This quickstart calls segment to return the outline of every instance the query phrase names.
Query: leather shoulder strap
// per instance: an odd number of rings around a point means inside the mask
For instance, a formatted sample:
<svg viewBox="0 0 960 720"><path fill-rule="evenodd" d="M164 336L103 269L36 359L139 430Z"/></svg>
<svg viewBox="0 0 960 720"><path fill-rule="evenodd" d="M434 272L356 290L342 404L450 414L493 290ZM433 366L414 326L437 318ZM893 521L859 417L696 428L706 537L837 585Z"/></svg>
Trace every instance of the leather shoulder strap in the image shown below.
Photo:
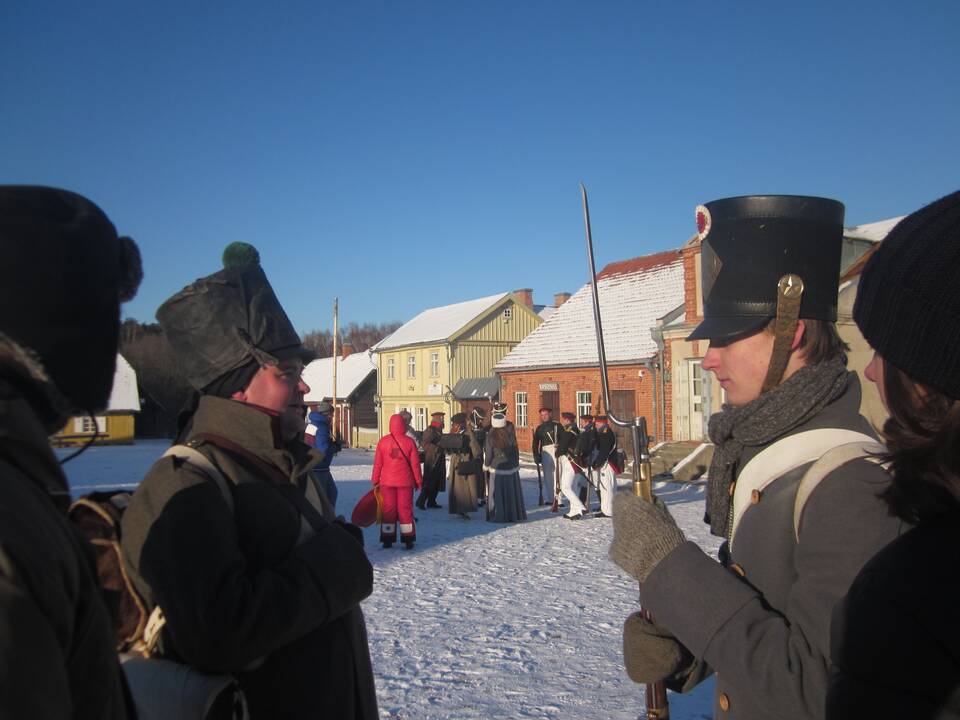
<svg viewBox="0 0 960 720"><path fill-rule="evenodd" d="M198 469L216 484L232 514L234 513L234 500L227 480L212 462L204 455L194 448L183 444L172 445L161 457L174 457L183 461Z"/></svg>

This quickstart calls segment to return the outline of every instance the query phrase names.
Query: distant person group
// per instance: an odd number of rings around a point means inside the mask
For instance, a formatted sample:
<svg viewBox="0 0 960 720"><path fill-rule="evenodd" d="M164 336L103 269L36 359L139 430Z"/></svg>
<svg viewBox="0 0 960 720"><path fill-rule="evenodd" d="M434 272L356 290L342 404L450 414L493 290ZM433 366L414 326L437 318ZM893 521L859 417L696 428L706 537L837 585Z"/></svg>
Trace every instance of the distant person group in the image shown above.
<svg viewBox="0 0 960 720"><path fill-rule="evenodd" d="M704 314L690 338L710 343L702 365L716 374L728 402L709 422L714 451L707 487L706 522L724 540L719 562L687 539L665 504L615 490L623 461L608 419L542 409L531 447L547 492L571 521L585 517L588 488L599 491L601 517L613 517L612 560L642 586L642 601L653 617L631 613L623 629L624 664L631 679L685 692L715 673L717 718L960 718L960 621L954 607L960 584L956 547L960 526L960 195L953 193L904 218L868 260L861 277L853 318L876 354L867 371L891 415L879 434L859 415L860 387L835 328L844 207L834 200L791 196L754 196L713 201L697 209ZM379 716L362 603L374 586L361 530L338 517L330 460L340 447L330 435L331 406L321 404L306 413L303 367L311 358L281 307L251 245L233 243L224 252L224 267L192 283L163 303L156 315L193 388L173 445L150 469L122 514L118 562L148 620L133 639L150 659L118 656L116 588L100 587L91 548L67 518L69 487L47 439L73 415L98 413L108 401L116 355L121 304L134 296L143 274L137 244L117 231L101 209L76 193L46 187L0 186L0 707L3 718L89 718L180 717L188 703L208 718L343 718L373 720ZM417 443L407 413L394 414L376 449L372 480L382 498L381 544L414 547L414 507L429 514L445 485L449 513L467 518L481 507L492 523L526 520L516 435L503 404L452 416L449 433L439 413Z"/></svg>

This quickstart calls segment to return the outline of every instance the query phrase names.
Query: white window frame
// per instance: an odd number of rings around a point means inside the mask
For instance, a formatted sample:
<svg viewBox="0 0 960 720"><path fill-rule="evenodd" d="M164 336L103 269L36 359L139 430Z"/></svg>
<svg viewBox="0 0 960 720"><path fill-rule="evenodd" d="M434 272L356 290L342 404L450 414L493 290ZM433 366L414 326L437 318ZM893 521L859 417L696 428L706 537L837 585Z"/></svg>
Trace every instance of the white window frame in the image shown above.
<svg viewBox="0 0 960 720"><path fill-rule="evenodd" d="M395 358L391 357L387 359L386 366L386 378L389 380L395 380Z"/></svg>
<svg viewBox="0 0 960 720"><path fill-rule="evenodd" d="M527 392L515 392L515 406L517 422L516 423L517 427L528 427L528 407Z"/></svg>
<svg viewBox="0 0 960 720"><path fill-rule="evenodd" d="M93 420L88 416L78 416L74 418L74 433L92 434L95 428L98 433L103 434L107 432L107 423L106 416L95 416Z"/></svg>
<svg viewBox="0 0 960 720"><path fill-rule="evenodd" d="M409 354L407 357L407 379L416 379L416 354Z"/></svg>
<svg viewBox="0 0 960 720"><path fill-rule="evenodd" d="M439 377L439 351L432 351L430 355L430 377Z"/></svg>
<svg viewBox="0 0 960 720"><path fill-rule="evenodd" d="M417 407L415 414L415 430L423 432L426 429L427 423L426 419L427 415L427 407Z"/></svg>
<svg viewBox="0 0 960 720"><path fill-rule="evenodd" d="M592 415L592 391L576 391L576 409L577 419L579 423L581 417L585 415Z"/></svg>

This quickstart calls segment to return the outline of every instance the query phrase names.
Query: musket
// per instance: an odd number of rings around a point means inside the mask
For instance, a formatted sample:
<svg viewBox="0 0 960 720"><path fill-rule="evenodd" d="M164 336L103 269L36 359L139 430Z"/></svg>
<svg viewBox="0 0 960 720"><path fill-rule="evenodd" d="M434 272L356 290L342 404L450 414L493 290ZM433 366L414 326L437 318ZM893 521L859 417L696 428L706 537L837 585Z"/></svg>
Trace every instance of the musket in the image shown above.
<svg viewBox="0 0 960 720"><path fill-rule="evenodd" d="M588 259L592 293L594 319L603 398L609 420L619 427L630 428L634 454L633 493L646 501L653 502L649 450L650 439L647 434L646 419L642 417L636 417L631 420L618 418L611 408L607 369L594 258L591 226L586 188L581 181L580 185L585 226ZM652 720L664 720L670 717L665 684L661 681L653 684L646 684L645 689L646 717ZM648 611L640 609L644 618L651 619Z"/></svg>
<svg viewBox="0 0 960 720"><path fill-rule="evenodd" d="M544 506L543 489L543 480L540 463L536 463L535 462L538 476L538 483L539 493L538 506Z"/></svg>

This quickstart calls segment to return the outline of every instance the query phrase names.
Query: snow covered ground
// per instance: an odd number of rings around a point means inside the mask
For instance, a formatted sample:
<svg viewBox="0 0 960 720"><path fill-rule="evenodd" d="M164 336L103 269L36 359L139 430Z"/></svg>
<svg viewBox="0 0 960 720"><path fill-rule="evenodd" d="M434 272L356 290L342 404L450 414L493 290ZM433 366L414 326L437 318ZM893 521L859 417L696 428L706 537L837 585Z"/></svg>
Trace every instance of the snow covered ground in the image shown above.
<svg viewBox="0 0 960 720"><path fill-rule="evenodd" d="M622 668L620 633L623 619L638 606L637 585L608 560L606 552L612 536L611 520L600 518L571 523L537 506L536 471L522 472L529 518L526 523L507 525L487 523L478 512L470 521L448 515L446 509L418 511L418 542L413 552L396 547L385 551L377 541L377 528L365 530L367 551L375 569L375 590L363 606L366 614L381 717L399 720L465 720L477 718L634 719L643 714L643 690L628 679ZM133 446L93 447L64 467L76 494L98 487L133 486L168 445L163 441L142 441ZM662 484L657 489L689 537L714 554L719 544L702 523L705 485ZM348 516L356 501L368 490L373 453L347 449L336 458L333 471L339 487L338 512ZM688 720L712 717L712 679L688 695L670 694L672 719Z"/></svg>

